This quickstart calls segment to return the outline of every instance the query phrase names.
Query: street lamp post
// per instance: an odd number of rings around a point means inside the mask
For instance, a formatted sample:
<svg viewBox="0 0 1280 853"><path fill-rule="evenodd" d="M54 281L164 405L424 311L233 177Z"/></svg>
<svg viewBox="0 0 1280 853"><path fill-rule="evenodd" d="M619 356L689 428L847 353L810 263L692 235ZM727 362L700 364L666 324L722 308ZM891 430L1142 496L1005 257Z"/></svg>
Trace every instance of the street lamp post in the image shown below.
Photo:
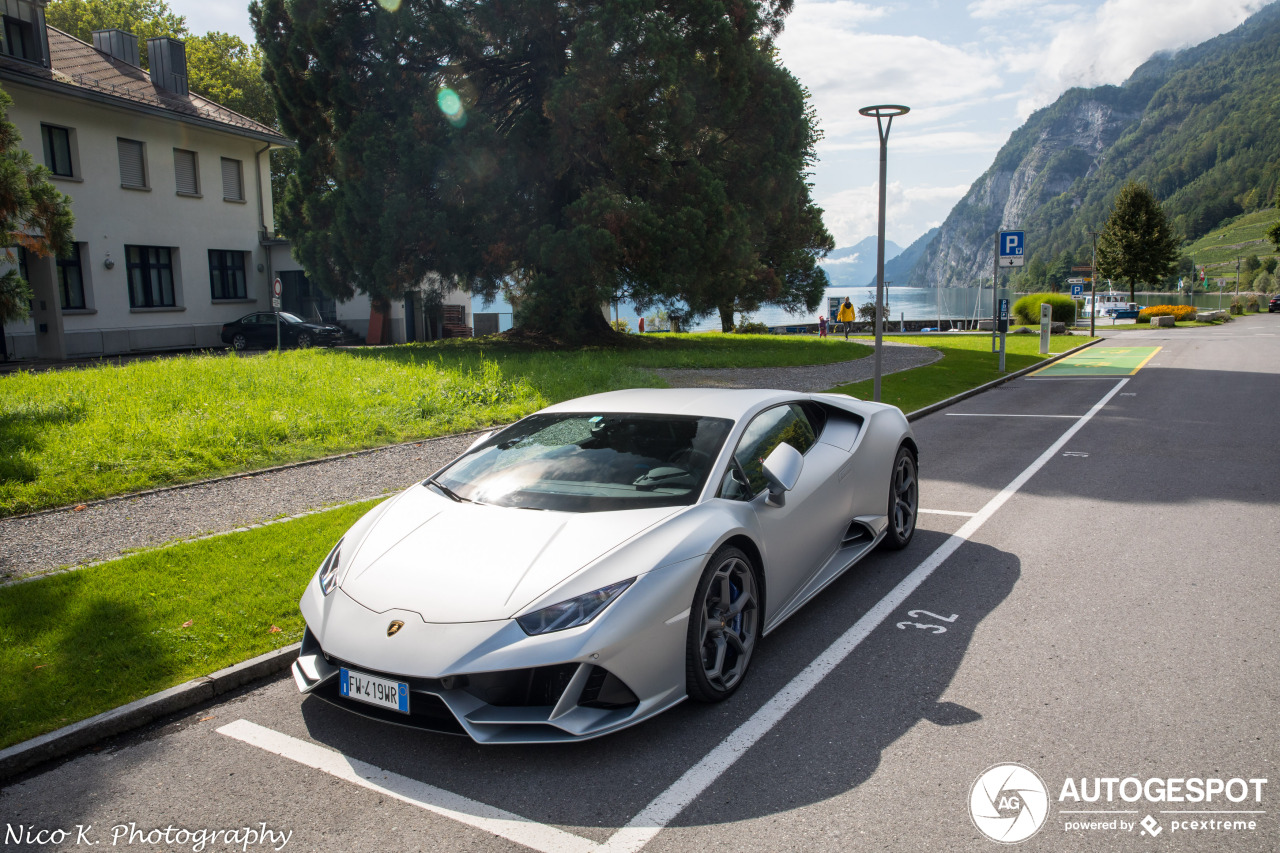
<svg viewBox="0 0 1280 853"><path fill-rule="evenodd" d="M884 300L884 262L887 154L887 142L893 117L908 113L911 108L900 105L875 105L861 108L858 112L864 116L876 118L880 143L877 260L877 282L874 324L875 338L873 400L879 402L881 398L882 348Z"/></svg>
<svg viewBox="0 0 1280 853"><path fill-rule="evenodd" d="M1096 337L1096 321L1097 303L1096 298L1097 258L1097 251L1096 246L1098 238L1102 232L1087 229L1086 233L1090 235L1092 242L1092 269L1090 273L1090 337Z"/></svg>

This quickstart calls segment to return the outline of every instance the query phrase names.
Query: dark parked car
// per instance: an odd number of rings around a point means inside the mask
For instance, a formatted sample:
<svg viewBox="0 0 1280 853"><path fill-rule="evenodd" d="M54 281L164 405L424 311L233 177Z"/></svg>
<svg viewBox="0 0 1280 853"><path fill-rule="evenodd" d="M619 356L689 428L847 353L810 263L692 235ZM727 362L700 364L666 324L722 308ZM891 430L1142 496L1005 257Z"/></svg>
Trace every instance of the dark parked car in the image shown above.
<svg viewBox="0 0 1280 853"><path fill-rule="evenodd" d="M237 350L252 348L275 348L277 340L276 313L261 312L248 315L223 326L221 332L221 340ZM339 341L343 333L339 327L305 321L289 312L278 312L280 339L282 346L294 346L305 348L316 345L333 346Z"/></svg>
<svg viewBox="0 0 1280 853"><path fill-rule="evenodd" d="M1280 311L1280 295L1272 296L1269 301L1268 312L1270 313Z"/></svg>

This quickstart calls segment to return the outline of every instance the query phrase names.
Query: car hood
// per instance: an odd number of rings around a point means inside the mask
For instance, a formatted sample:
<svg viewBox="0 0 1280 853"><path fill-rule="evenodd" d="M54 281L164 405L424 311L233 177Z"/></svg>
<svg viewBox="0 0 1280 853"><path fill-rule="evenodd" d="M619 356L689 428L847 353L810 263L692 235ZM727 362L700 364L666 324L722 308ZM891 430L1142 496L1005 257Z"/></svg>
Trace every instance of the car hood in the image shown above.
<svg viewBox="0 0 1280 853"><path fill-rule="evenodd" d="M683 508L673 507L597 513L567 513L509 508L450 501L424 486L415 486L394 501L355 548L340 585L347 596L377 613L395 609L415 611L428 623L457 623L507 619L614 548Z"/></svg>

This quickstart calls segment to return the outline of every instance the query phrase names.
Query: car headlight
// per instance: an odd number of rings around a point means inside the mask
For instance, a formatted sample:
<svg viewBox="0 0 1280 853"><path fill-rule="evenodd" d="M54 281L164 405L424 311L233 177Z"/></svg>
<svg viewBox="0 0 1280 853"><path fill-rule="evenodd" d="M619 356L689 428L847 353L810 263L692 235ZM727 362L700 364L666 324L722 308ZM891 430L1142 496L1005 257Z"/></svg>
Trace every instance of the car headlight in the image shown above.
<svg viewBox="0 0 1280 853"><path fill-rule="evenodd" d="M340 554L343 540L340 540L334 547L320 568L318 575L319 583L323 593L327 596L337 586L338 574L340 563Z"/></svg>
<svg viewBox="0 0 1280 853"><path fill-rule="evenodd" d="M631 578L544 608L516 619L521 628L529 635L539 635L581 626L590 622L627 588L634 582L635 578Z"/></svg>

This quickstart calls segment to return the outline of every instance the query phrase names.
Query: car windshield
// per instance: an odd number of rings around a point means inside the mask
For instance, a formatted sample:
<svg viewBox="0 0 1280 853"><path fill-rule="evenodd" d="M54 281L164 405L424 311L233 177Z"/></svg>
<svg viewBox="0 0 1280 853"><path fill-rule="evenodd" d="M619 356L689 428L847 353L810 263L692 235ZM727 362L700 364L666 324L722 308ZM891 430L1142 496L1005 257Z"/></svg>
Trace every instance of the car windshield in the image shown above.
<svg viewBox="0 0 1280 853"><path fill-rule="evenodd" d="M303 323L304 321L300 318L288 312L281 311L279 315L282 321L290 323Z"/></svg>
<svg viewBox="0 0 1280 853"><path fill-rule="evenodd" d="M532 415L482 443L435 478L455 498L493 505L573 512L586 512L688 505L697 499L733 422L727 419L647 414L569 413Z"/></svg>

